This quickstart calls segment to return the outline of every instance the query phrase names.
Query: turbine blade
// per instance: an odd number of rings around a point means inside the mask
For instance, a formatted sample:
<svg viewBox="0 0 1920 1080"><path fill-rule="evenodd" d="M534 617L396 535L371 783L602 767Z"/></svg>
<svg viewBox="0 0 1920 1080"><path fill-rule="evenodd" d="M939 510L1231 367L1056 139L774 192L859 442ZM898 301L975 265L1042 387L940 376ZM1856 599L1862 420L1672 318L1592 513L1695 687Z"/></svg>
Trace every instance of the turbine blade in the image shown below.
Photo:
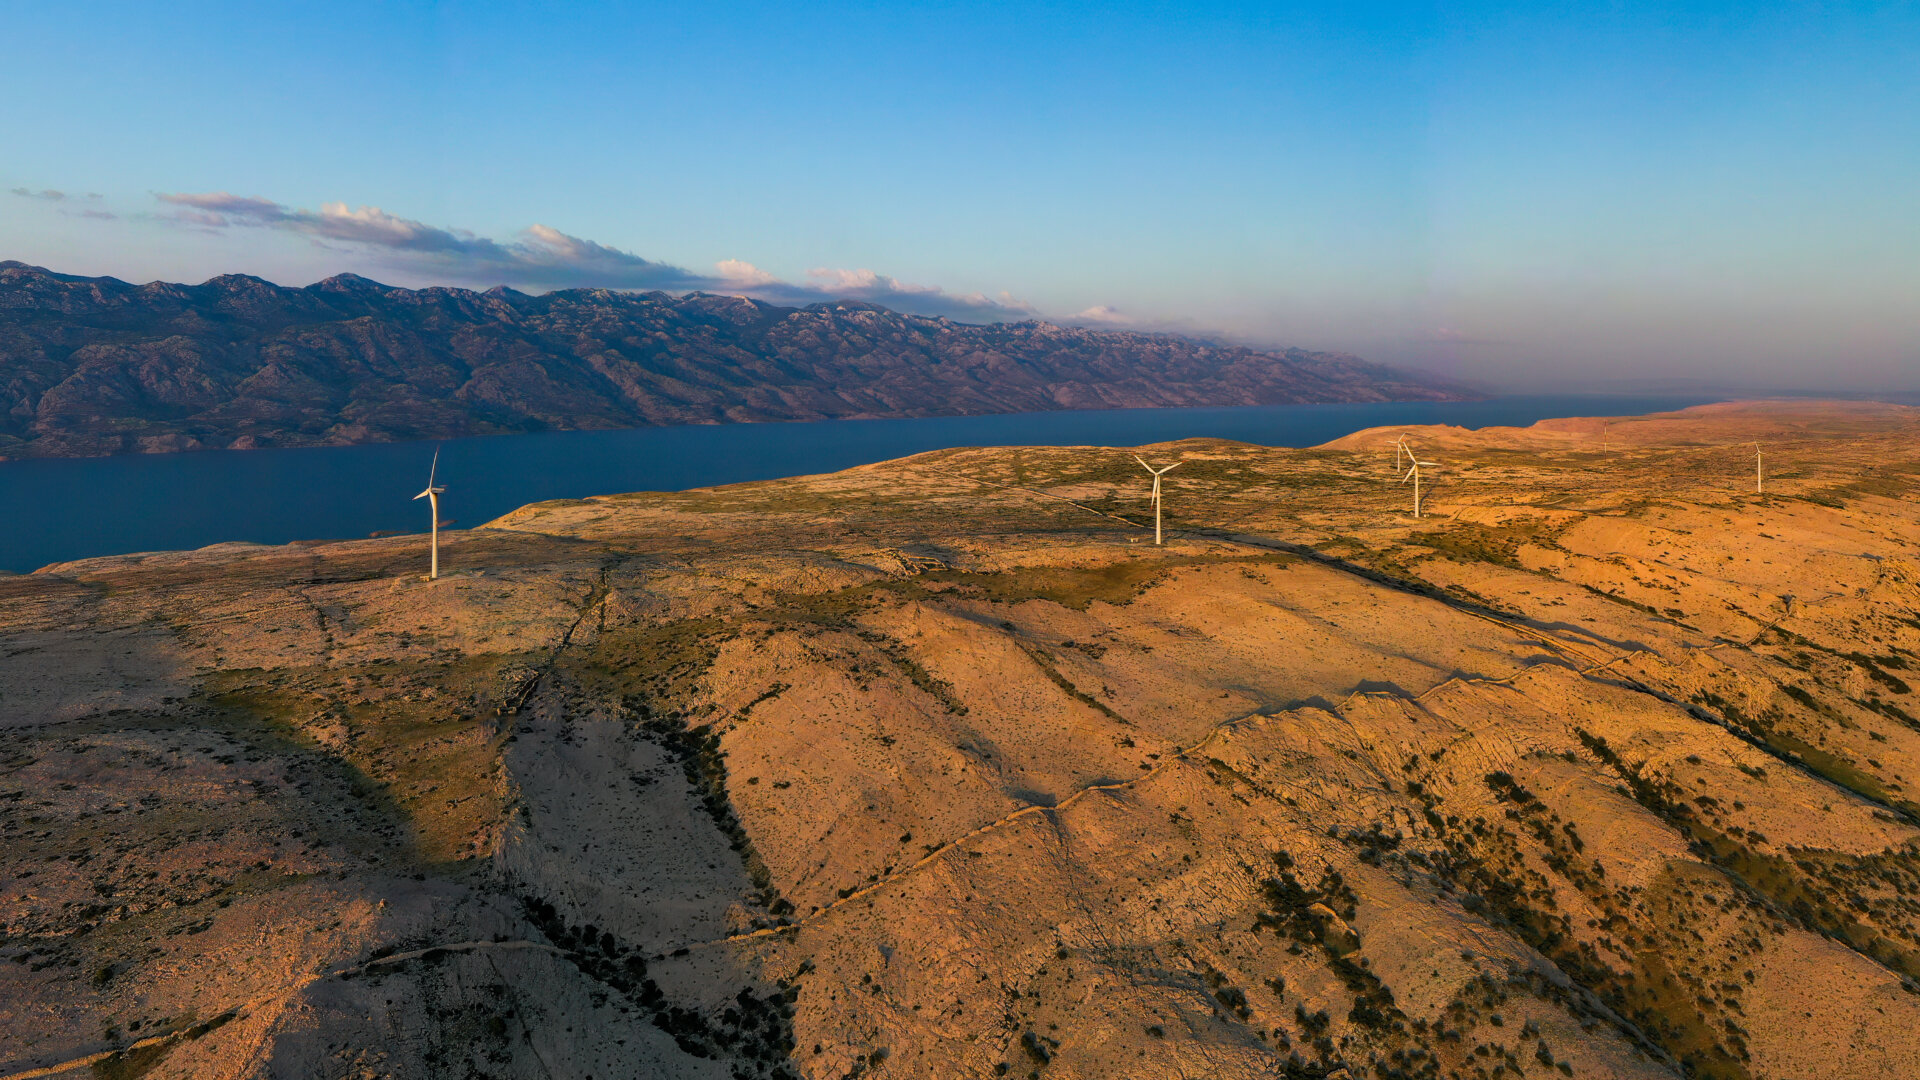
<svg viewBox="0 0 1920 1080"><path fill-rule="evenodd" d="M1174 463L1159 471L1163 474L1169 472L1183 464L1184 464L1184 460Z"/></svg>

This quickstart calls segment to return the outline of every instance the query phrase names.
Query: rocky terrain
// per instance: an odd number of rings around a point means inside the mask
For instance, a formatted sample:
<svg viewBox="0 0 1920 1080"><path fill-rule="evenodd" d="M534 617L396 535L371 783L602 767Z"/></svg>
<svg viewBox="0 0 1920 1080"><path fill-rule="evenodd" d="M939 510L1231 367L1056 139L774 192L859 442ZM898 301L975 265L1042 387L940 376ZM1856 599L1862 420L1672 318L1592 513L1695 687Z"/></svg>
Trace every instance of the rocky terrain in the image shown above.
<svg viewBox="0 0 1920 1080"><path fill-rule="evenodd" d="M558 429L859 417L952 415L1091 408L1455 399L1462 393L1346 355L1294 350L1263 352L1160 335L1063 327L1035 321L973 326L852 302L786 308L732 296L568 290L535 296L508 290L398 289L346 274L298 290L235 274L194 286L66 276L16 262L0 262L0 459L236 447L330 445Z"/></svg>
<svg viewBox="0 0 1920 1080"><path fill-rule="evenodd" d="M1883 405L1723 405L1669 416L1404 432L1429 461L1429 515L1415 520L1392 468L1397 429L1297 451L1200 440L1143 449L1151 462L1186 461L1167 477L1168 544L1152 546L1144 475L1126 452L1098 448L949 450L817 478L531 505L485 527L443 534L442 577L426 581L424 537L110 557L0 580L0 1076L199 1077L1382 1077L1884 1078L1920 1075L1920 508L1920 412ZM1753 491L1753 439L1765 443L1766 491Z"/></svg>

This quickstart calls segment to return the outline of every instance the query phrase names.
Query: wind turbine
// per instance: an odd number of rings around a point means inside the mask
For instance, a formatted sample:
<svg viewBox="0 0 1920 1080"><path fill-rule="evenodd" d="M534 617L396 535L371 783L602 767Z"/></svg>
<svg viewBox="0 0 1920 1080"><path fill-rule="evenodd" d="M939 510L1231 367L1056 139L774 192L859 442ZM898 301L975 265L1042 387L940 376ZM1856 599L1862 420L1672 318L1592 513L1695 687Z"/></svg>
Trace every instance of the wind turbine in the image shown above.
<svg viewBox="0 0 1920 1080"><path fill-rule="evenodd" d="M1421 476L1420 469L1424 467L1437 467L1437 463L1420 461L1409 451L1411 463L1407 472L1403 477L1401 483L1405 483L1410 479L1413 483L1413 514L1416 519L1421 516Z"/></svg>
<svg viewBox="0 0 1920 1080"><path fill-rule="evenodd" d="M1396 445L1396 457L1394 471L1398 473L1403 458L1410 459L1414 457L1413 452L1406 446L1406 439L1404 433L1399 436Z"/></svg>
<svg viewBox="0 0 1920 1080"><path fill-rule="evenodd" d="M436 448L426 489L414 497L414 501L425 497L429 500L432 517L430 579L438 579L438 551L437 534L440 517L438 509L438 497L447 489L435 485L439 449Z"/></svg>
<svg viewBox="0 0 1920 1080"><path fill-rule="evenodd" d="M1136 454L1134 459L1153 476L1151 500L1155 516L1155 542L1157 546L1162 544L1161 506L1162 498L1161 476L1165 473L1171 471L1183 462L1176 462L1157 471Z"/></svg>
<svg viewBox="0 0 1920 1080"><path fill-rule="evenodd" d="M1760 445L1757 440L1754 444L1755 450L1756 472L1756 493L1763 493L1763 458Z"/></svg>

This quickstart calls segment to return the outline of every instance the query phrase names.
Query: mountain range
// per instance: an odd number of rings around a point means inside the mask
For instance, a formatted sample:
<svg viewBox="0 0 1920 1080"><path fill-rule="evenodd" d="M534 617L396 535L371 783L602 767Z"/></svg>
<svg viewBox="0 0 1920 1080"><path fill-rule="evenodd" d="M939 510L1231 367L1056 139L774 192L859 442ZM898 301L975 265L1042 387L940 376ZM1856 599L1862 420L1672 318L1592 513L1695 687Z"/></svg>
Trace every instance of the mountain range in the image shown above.
<svg viewBox="0 0 1920 1080"><path fill-rule="evenodd" d="M1265 351L1162 334L1076 328L1035 321L972 325L850 301L791 308L733 296L577 289L531 295L508 289L398 288L347 273L296 289L244 275L223 275L198 285L78 277L8 260L0 263L0 458L79 456L217 448L330 445L532 431L734 422L952 415L1097 408L1459 399L1467 392L1348 355L1291 348Z"/></svg>

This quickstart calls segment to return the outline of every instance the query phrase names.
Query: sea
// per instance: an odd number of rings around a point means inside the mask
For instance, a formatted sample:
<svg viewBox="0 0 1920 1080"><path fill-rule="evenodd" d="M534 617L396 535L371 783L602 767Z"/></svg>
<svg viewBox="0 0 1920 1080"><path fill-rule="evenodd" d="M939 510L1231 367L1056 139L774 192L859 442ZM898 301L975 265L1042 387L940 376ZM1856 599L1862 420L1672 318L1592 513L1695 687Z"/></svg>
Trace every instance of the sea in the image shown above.
<svg viewBox="0 0 1920 1080"><path fill-rule="evenodd" d="M52 563L99 556L195 548L233 540L278 545L289 541L359 538L378 532L424 532L429 520L425 501L411 501L426 486L431 461L438 450L443 519L475 527L529 502L621 492L677 490L834 471L938 448L1011 445L1087 445L1125 447L1192 437L1214 437L1280 447L1310 447L1367 427L1391 425L1524 425L1559 416L1627 415L1676 409L1717 399L1698 395L1542 395L1466 401L1103 410L921 418L711 425L539 433L337 447L213 451L0 463L0 505L10 521L0 532L0 571L25 573Z"/></svg>

